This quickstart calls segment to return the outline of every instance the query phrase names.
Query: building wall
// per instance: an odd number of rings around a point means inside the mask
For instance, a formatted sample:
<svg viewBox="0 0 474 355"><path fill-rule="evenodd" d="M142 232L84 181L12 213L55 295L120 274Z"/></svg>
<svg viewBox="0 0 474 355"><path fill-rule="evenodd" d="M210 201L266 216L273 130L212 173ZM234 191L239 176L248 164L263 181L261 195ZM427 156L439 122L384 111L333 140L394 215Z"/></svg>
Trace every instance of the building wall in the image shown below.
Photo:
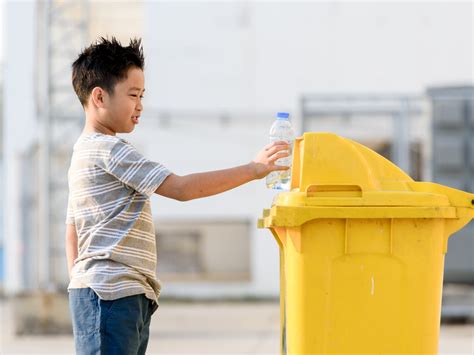
<svg viewBox="0 0 474 355"><path fill-rule="evenodd" d="M37 137L38 122L37 120L35 88L34 82L35 76L35 17L36 5L32 2L14 2L8 1L6 5L6 33L11 34L15 33L15 36L7 36L4 44L5 52L5 63L3 68L4 78L3 135L2 141L3 145L4 173L2 200L4 215L4 224L3 228L5 279L4 289L8 293L15 293L21 291L24 287L24 273L28 266L28 259L25 251L22 230L24 221L22 217L22 203L24 183L27 177L23 174L22 159L34 144Z"/></svg>
<svg viewBox="0 0 474 355"><path fill-rule="evenodd" d="M378 93L387 92L420 93L432 83L473 81L472 67L471 34L472 15L470 3L397 2L381 3L295 1L289 2L197 2L191 1L169 2L152 1L145 3L145 26L146 50L149 58L148 77L157 83L153 94L155 106L166 109L254 109L258 111L273 112L277 106L297 110L300 95L304 93L361 92Z"/></svg>
<svg viewBox="0 0 474 355"><path fill-rule="evenodd" d="M425 87L435 83L472 81L472 14L469 3L400 3L280 2L230 1L225 2L167 1L91 1L90 7L89 40L115 35L125 44L130 37L143 36L146 59L146 84L145 112L135 133L126 137L149 157L163 163L176 173L181 174L224 168L247 163L267 141L267 132L276 111L291 111L296 131L300 134L299 100L302 94L351 92L356 93L422 93ZM269 207L275 193L265 189L263 181L256 181L219 196L183 203L155 196L152 201L158 236L184 222L191 223L197 230L205 230L204 225L226 223L230 220L247 227L235 227L234 235L242 234L243 243L249 243L241 262L247 265L248 277L227 281L201 278L202 282L165 280L164 292L171 296L203 296L278 295L278 247L268 231L256 229L256 221L263 208ZM9 235L7 271L11 291L25 288L25 281L21 276L22 238L20 213L22 154L33 155L37 140L35 100L35 51L43 45L34 41L38 23L35 2L10 2L6 4L5 83L4 126L5 214L4 235ZM334 132L376 146L390 141L394 131L390 119L343 118L315 123L313 130ZM55 208L53 212L57 217L54 258L55 281L63 286L67 283L62 237L65 208ZM429 113L414 121L409 132L414 142L429 150ZM73 141L80 130L72 130L67 140L70 145L62 145L56 154L57 164L67 169ZM222 255L233 250L222 244ZM79 127L84 117L77 117ZM62 204L55 199L54 207Z"/></svg>
<svg viewBox="0 0 474 355"><path fill-rule="evenodd" d="M427 84L434 81L467 80L472 77L471 52L458 43L470 43L470 18L468 5L399 3L395 4L298 2L189 2L146 2L144 36L147 61L145 111L141 125L130 138L151 156L164 163L178 174L222 168L245 162L265 143L272 117L276 111L286 110L292 113L296 130L300 134L299 99L303 93L421 93ZM229 217L256 220L264 207L269 207L272 193L265 190L262 182L256 182L216 197L182 204L159 198L153 200L158 228L161 221L177 218L224 220ZM216 284L190 285L172 283L166 287L168 294L220 295L230 293L278 294L278 249L268 232L254 229L251 233L251 282L240 286ZM394 131L391 117L348 117L312 123L311 130L335 132L373 146L391 143ZM428 110L410 122L409 134L415 145L422 147L421 156L426 158L429 139L429 114ZM440 22L449 22L450 26L439 26Z"/></svg>

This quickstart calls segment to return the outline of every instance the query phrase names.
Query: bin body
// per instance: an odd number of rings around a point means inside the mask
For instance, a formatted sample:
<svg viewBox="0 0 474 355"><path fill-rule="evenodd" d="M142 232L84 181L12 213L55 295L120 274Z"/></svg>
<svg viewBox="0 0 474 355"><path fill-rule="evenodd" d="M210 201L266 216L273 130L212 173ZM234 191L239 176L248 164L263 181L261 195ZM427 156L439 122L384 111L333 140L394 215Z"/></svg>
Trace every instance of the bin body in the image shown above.
<svg viewBox="0 0 474 355"><path fill-rule="evenodd" d="M288 354L338 353L437 353L444 258L443 247L444 242L443 223L435 219L315 219L298 228L283 229L279 232L286 234L286 245L283 250L284 276L282 293L286 291L286 339Z"/></svg>
<svg viewBox="0 0 474 355"><path fill-rule="evenodd" d="M436 354L438 350L444 262L449 236L468 222L474 215L474 195L435 184L415 182L391 163L366 148L334 135L324 134L305 134L295 146L293 161L298 170L292 178L293 192L279 194L270 210L266 210L258 225L270 229L280 246L281 321L282 327L281 342L282 354ZM331 162L340 156L351 159L352 171L344 171L344 161ZM340 150L333 147L342 146Z"/></svg>

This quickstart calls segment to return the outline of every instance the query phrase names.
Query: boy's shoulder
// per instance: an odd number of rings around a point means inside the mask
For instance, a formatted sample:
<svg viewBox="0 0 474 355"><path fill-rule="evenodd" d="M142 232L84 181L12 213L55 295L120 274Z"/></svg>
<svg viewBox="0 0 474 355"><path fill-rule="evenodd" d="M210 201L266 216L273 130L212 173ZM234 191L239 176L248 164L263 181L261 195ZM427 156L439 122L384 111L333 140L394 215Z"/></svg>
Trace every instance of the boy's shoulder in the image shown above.
<svg viewBox="0 0 474 355"><path fill-rule="evenodd" d="M131 145L129 142L122 138L117 136L108 135L100 133L94 133L90 134L84 134L79 137L74 145L74 151L93 150L111 150L118 145Z"/></svg>
<svg viewBox="0 0 474 355"><path fill-rule="evenodd" d="M107 135L99 133L93 133L91 134L82 134L77 140L74 145L71 160L71 170L80 169L93 166L105 167L113 157L122 156L124 152L129 152L135 150L133 146L123 138L116 136Z"/></svg>

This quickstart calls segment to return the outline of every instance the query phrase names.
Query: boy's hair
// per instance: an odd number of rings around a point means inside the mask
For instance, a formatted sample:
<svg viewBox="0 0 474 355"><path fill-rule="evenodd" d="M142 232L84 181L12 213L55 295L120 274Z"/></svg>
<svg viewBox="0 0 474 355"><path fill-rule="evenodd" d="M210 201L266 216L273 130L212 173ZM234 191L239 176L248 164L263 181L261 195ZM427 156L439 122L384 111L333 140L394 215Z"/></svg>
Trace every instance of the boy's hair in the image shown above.
<svg viewBox="0 0 474 355"><path fill-rule="evenodd" d="M95 87L100 87L112 96L117 83L127 78L127 72L132 67L144 70L144 57L141 39L131 39L129 46L125 47L113 36L110 41L102 36L97 42L84 49L79 55L72 65L72 81L73 87L83 107L85 107L90 94Z"/></svg>

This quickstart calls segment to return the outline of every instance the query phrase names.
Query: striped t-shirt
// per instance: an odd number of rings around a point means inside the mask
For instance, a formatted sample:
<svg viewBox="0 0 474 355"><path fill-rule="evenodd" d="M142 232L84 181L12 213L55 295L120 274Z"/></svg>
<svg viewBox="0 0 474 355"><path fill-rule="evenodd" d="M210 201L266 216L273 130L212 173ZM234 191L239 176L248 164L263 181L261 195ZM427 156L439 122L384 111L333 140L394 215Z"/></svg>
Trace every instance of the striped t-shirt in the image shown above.
<svg viewBox="0 0 474 355"><path fill-rule="evenodd" d="M78 240L78 256L74 264L68 289L90 287L104 300L111 300L133 295L141 294L158 303L160 283L156 276L156 253L155 234L149 198L171 172L162 165L144 158L129 142L119 137L97 133L81 135L75 144L68 174L69 192L66 224L75 224Z"/></svg>

